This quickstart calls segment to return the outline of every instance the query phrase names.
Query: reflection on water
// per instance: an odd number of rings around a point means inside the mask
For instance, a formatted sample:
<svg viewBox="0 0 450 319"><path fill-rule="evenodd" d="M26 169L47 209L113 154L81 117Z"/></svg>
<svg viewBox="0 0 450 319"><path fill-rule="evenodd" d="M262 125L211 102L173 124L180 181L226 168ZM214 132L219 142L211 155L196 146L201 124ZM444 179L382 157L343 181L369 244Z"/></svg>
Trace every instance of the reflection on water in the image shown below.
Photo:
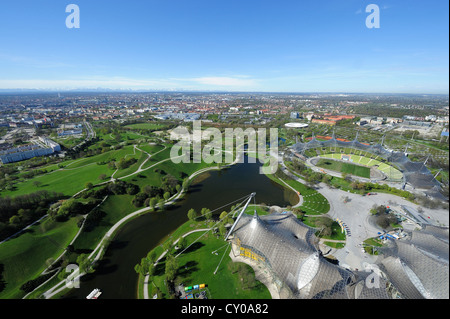
<svg viewBox="0 0 450 319"><path fill-rule="evenodd" d="M80 288L71 290L64 298L84 298L95 288L100 288L103 292L101 298L120 299L134 299L137 295L137 276L133 268L152 249L163 241L181 225L188 220L187 215L188 210L192 208L199 212L203 207L213 210L256 191L255 201L259 204L285 206L295 204L297 199L295 193L278 185L265 176L259 173L260 164L241 163L220 171L209 171L206 179L201 175L194 181L185 197L174 205L162 212L149 213L130 221L122 227L113 240L94 274L87 275L82 278ZM229 209L229 207L224 207L221 211Z"/></svg>

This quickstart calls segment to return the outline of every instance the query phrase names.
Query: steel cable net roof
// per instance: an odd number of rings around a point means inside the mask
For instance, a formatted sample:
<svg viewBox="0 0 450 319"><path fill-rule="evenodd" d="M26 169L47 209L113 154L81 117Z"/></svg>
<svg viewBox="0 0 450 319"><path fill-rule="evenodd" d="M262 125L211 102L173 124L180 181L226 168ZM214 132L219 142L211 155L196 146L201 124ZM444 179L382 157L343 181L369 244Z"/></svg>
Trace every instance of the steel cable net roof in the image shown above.
<svg viewBox="0 0 450 319"><path fill-rule="evenodd" d="M336 139L333 134L333 136L330 140L320 141L313 137L311 141L304 143L298 142L291 147L296 153L302 153L307 150L322 147L345 147L365 151L381 157L397 166L403 173L405 181L416 188L431 189L434 187L441 188L439 183L424 164L419 162L413 162L402 152L395 152L386 150L382 145L378 144L374 145L370 145L360 142L356 139L352 141L347 142Z"/></svg>
<svg viewBox="0 0 450 319"><path fill-rule="evenodd" d="M329 262L324 258L316 247L317 238L314 234L315 230L303 224L291 213L282 214L276 213L260 217L255 212L254 216L243 214L237 224L233 234L233 240L239 241L239 246L250 249L263 258L265 263L273 272L290 290L294 298L309 299L319 299L323 298L332 299L363 298L388 298L385 281L381 284L381 289L368 289L363 282L369 273L357 274Z"/></svg>
<svg viewBox="0 0 450 319"><path fill-rule="evenodd" d="M423 230L411 232L407 239L402 239L391 243L389 248L381 250L384 258L380 262L380 266L389 278L392 283L405 298L414 299L449 299L449 248L448 241L449 237L448 228L444 228L435 226L427 226Z"/></svg>

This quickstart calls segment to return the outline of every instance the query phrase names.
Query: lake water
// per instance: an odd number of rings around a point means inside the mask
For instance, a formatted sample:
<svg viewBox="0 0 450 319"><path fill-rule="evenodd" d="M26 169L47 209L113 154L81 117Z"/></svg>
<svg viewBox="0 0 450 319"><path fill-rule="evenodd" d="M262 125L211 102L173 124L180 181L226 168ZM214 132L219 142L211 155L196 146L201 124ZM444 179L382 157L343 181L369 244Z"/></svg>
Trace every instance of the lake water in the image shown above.
<svg viewBox="0 0 450 319"><path fill-rule="evenodd" d="M145 214L129 222L121 228L110 245L103 259L93 274L85 275L81 280L80 288L72 289L64 298L84 298L95 288L100 288L103 292L101 299L135 299L137 295L137 281L138 277L134 270L134 266L152 249L163 242L167 238L181 225L188 220L187 215L188 210L193 208L198 212L204 207L213 210L252 193L256 192L256 204L276 205L282 207L297 204L298 198L294 192L280 186L264 175L259 174L260 162L253 164L245 162L220 171L211 171L201 175L196 179L183 199L163 211ZM219 210L219 214L224 210L229 211L229 206Z"/></svg>

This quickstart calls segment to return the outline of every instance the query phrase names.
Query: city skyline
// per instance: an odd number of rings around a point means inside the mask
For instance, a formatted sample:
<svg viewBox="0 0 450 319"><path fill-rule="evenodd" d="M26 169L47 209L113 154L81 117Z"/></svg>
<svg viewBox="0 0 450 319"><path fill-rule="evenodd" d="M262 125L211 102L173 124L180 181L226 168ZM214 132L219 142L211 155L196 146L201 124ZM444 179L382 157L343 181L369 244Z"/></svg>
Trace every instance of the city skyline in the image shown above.
<svg viewBox="0 0 450 319"><path fill-rule="evenodd" d="M329 1L317 3L310 1L244 1L213 2L209 1L134 1L130 3L74 1L80 7L80 29L69 29L65 24L67 3L20 1L0 5L0 84L2 90L23 89L66 90L75 89L158 90L269 92L324 92L448 94L448 3L439 1L424 4L418 1L410 1L407 6L389 1ZM366 7L373 2L380 8L380 28L369 29L366 25Z"/></svg>

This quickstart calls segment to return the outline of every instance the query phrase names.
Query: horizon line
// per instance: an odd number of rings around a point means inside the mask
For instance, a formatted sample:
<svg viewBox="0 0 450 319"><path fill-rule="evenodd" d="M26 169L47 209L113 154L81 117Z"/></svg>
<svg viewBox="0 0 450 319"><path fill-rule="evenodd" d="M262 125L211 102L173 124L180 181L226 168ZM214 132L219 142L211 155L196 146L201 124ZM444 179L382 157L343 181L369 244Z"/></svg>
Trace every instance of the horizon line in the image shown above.
<svg viewBox="0 0 450 319"><path fill-rule="evenodd" d="M19 88L9 89L0 88L0 93L25 93L29 92L54 93L84 93L94 93L92 92L101 93L156 93L160 92L167 93L190 93L188 92L197 93L230 93L263 94L343 94L366 95L390 95L388 94L397 95L444 95L449 96L449 92L442 93L420 92L368 92L346 91L258 91L230 90L184 89L180 88L176 89L144 89L122 88L118 89L108 88L75 88L69 89L47 88Z"/></svg>

